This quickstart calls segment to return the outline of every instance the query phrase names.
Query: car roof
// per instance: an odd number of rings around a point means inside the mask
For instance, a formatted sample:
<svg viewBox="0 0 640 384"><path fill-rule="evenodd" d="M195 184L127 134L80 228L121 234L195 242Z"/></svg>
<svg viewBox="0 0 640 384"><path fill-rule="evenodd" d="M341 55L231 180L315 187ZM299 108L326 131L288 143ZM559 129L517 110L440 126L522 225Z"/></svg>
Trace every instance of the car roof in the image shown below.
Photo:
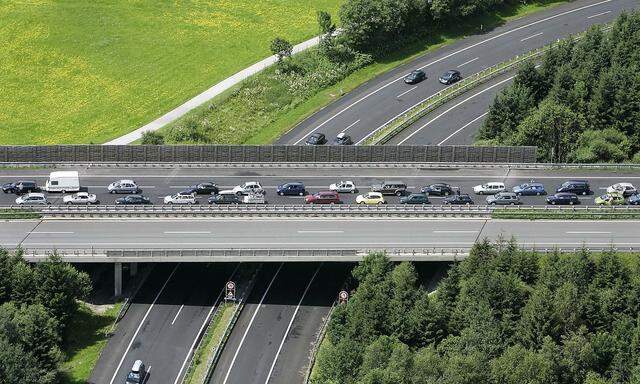
<svg viewBox="0 0 640 384"><path fill-rule="evenodd" d="M488 182L484 185L504 185L504 183L500 182Z"/></svg>
<svg viewBox="0 0 640 384"><path fill-rule="evenodd" d="M32 197L43 197L44 199L45 195L42 193L35 193L31 192L33 193L28 193L27 196Z"/></svg>
<svg viewBox="0 0 640 384"><path fill-rule="evenodd" d="M557 196L574 196L578 197L577 196L575 193L566 192L559 192L561 193L556 193Z"/></svg>
<svg viewBox="0 0 640 384"><path fill-rule="evenodd" d="M316 132L312 134L311 133L310 137L321 137L326 136L322 133Z"/></svg>
<svg viewBox="0 0 640 384"><path fill-rule="evenodd" d="M301 182L288 182L282 185L297 185L301 186L304 184Z"/></svg>
<svg viewBox="0 0 640 384"><path fill-rule="evenodd" d="M122 184L125 183L135 184L136 183L132 180L128 179L122 179L117 182Z"/></svg>
<svg viewBox="0 0 640 384"><path fill-rule="evenodd" d="M405 183L401 181L397 180L388 180L390 181L385 181L384 184L402 184L404 185Z"/></svg>
<svg viewBox="0 0 640 384"><path fill-rule="evenodd" d="M341 139L347 137L346 133L345 132L341 132L335 137Z"/></svg>
<svg viewBox="0 0 640 384"><path fill-rule="evenodd" d="M626 182L619 182L621 183L617 183L614 185L627 186L634 186L630 183Z"/></svg>
<svg viewBox="0 0 640 384"><path fill-rule="evenodd" d="M460 73L459 71L455 70L448 70L443 74L447 75L456 74L456 73Z"/></svg>
<svg viewBox="0 0 640 384"><path fill-rule="evenodd" d="M581 183L586 184L589 182L585 180L569 180L565 182L565 184L568 183Z"/></svg>
<svg viewBox="0 0 640 384"><path fill-rule="evenodd" d="M89 193L87 192L79 192L75 194L78 196L89 196Z"/></svg>

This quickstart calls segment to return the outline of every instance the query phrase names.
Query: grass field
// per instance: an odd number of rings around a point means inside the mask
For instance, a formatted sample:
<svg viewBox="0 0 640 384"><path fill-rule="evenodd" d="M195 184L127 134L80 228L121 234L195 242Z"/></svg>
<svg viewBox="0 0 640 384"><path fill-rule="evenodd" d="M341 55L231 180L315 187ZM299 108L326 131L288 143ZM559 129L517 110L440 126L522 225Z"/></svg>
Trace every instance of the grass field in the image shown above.
<svg viewBox="0 0 640 384"><path fill-rule="evenodd" d="M125 0L67 1L45 0L11 0L0 2L0 75L4 95L0 100L0 144L99 143L131 131L159 116L219 81L269 55L269 42L277 35L298 43L317 34L316 10L323 9L335 14L341 0L213 0L207 1Z"/></svg>

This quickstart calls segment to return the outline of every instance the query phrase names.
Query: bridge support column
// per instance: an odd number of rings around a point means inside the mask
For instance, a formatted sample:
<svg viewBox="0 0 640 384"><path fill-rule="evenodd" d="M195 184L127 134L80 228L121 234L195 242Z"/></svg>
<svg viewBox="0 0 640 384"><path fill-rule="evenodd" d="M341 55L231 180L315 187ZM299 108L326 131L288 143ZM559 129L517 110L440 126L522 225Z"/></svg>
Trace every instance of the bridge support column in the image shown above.
<svg viewBox="0 0 640 384"><path fill-rule="evenodd" d="M130 267L129 271L129 275L132 277L137 275L138 269L138 263L133 262L135 263L130 263L129 267Z"/></svg>
<svg viewBox="0 0 640 384"><path fill-rule="evenodd" d="M117 298L121 296L122 294L122 263L118 262L114 264L114 296Z"/></svg>

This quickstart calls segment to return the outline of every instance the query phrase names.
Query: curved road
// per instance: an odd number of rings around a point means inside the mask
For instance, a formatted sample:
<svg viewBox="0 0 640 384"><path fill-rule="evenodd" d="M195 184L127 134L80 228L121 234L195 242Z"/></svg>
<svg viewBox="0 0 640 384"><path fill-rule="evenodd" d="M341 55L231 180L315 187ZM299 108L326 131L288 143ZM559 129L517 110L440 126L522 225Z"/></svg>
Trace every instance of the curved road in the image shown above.
<svg viewBox="0 0 640 384"><path fill-rule="evenodd" d="M426 98L440 91L443 87L436 79L445 70L457 68L465 75L473 74L493 65L566 36L584 31L591 25L609 22L624 10L637 9L638 3L634 0L593 0L591 1L577 1L512 21L485 34L471 36L446 47L427 54L409 63L399 67L370 81L308 118L278 140L278 144L303 144L306 137L313 132L323 132L330 141L339 133L344 131L351 136L357 144L391 119ZM428 79L419 84L410 86L403 83L402 77L415 68L423 69L427 74Z"/></svg>

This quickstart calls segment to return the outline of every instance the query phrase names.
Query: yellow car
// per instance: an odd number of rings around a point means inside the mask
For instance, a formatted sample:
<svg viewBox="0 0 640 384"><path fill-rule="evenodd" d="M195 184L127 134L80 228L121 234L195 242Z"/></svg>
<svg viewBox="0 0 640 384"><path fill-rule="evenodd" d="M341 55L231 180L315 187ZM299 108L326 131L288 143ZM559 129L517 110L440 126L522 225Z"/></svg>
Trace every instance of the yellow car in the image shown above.
<svg viewBox="0 0 640 384"><path fill-rule="evenodd" d="M611 193L607 193L603 195L596 198L594 203L597 205L610 205L608 206L617 205L624 205L625 201L624 197L621 193L617 192L613 192Z"/></svg>
<svg viewBox="0 0 640 384"><path fill-rule="evenodd" d="M365 194L357 196L356 201L357 204L364 204L371 205L382 204L386 204L386 202L382 194L378 192L369 192Z"/></svg>

